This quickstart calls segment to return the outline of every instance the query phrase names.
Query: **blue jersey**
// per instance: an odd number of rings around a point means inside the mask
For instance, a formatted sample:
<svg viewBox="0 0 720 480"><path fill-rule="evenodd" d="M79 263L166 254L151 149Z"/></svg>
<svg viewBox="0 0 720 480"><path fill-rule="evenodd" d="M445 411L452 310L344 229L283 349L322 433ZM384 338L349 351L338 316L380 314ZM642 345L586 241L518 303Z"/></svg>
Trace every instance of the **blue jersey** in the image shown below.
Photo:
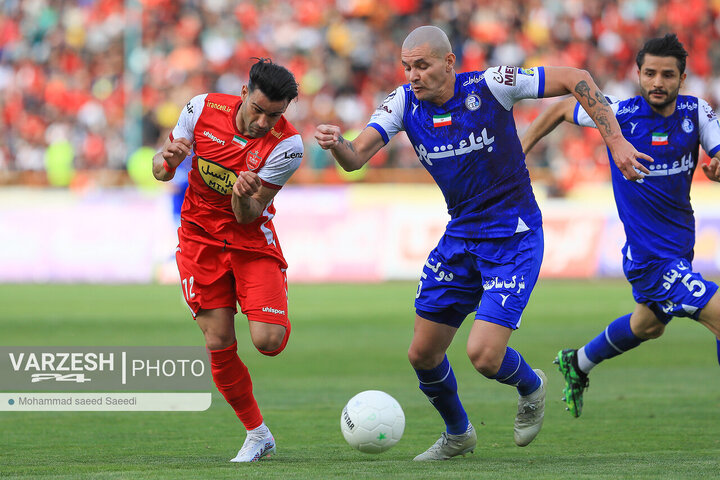
<svg viewBox="0 0 720 480"><path fill-rule="evenodd" d="M621 127L623 135L638 151L648 154L654 159L654 163L639 159L651 172L644 179L633 182L625 179L613 161L610 161L613 189L619 216L623 224L627 239L622 252L628 259L641 264L660 259L685 258L692 262L695 239L695 221L690 201L690 190L692 178L698 164L699 144L712 157L720 150L720 126L714 112L704 100L690 96L678 95L675 111L666 118L654 112L644 98L640 96L621 101L610 98L612 108ZM574 118L577 125L596 126L587 114L576 104Z"/></svg>
<svg viewBox="0 0 720 480"><path fill-rule="evenodd" d="M544 68L522 69L514 67L495 67L485 71L456 74L454 96L441 106L417 99L409 84L399 87L389 95L372 116L368 125L380 133L386 143L402 129L406 132L422 164L430 173L443 193L451 219L446 228L446 234L463 238L491 238L508 237L516 233L541 227L541 215L532 190L523 152L517 133L512 110L513 104L520 99L542 97L544 89Z"/></svg>

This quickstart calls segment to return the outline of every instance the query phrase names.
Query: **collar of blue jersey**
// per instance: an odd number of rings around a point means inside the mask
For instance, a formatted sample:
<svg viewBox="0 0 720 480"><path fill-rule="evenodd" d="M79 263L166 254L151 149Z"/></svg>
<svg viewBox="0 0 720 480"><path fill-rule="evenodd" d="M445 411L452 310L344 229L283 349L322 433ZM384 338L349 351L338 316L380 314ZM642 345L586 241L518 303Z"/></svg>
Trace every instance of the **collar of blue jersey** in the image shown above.
<svg viewBox="0 0 720 480"><path fill-rule="evenodd" d="M650 105L647 101L641 94L636 97L640 108L640 113L651 116L656 116L662 118L669 118L678 114L678 106L683 102L689 102L691 97L683 95L678 95L676 99L675 109L672 114L667 117L665 117L654 111Z"/></svg>

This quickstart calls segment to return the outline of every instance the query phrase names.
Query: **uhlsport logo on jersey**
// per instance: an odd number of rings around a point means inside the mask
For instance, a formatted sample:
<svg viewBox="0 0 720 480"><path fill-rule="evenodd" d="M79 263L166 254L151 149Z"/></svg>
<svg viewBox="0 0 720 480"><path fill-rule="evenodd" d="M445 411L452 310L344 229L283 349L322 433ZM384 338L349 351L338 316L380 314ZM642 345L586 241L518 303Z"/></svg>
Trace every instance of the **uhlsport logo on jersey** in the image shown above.
<svg viewBox="0 0 720 480"><path fill-rule="evenodd" d="M206 130L202 134L207 137L214 142L224 146L225 144L225 140L222 140L210 132Z"/></svg>
<svg viewBox="0 0 720 480"><path fill-rule="evenodd" d="M158 410L206 410L210 404L211 379L208 358L203 347L34 347L0 347L0 410L11 411L43 410L47 411L68 410L134 410L139 411ZM193 393L183 399L185 392L207 392L202 394Z"/></svg>

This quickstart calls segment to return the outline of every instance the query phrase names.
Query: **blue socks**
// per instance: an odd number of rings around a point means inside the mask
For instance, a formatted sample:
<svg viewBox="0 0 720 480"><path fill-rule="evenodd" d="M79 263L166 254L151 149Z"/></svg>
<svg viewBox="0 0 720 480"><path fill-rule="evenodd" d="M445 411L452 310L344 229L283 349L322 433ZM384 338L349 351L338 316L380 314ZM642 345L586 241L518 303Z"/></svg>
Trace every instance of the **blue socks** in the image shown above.
<svg viewBox="0 0 720 480"><path fill-rule="evenodd" d="M447 429L447 433L455 435L465 433L469 423L467 415L459 399L457 392L457 383L452 369L446 355L442 362L435 368L428 370L415 370L420 383L419 387L440 414L445 422Z"/></svg>
<svg viewBox="0 0 720 480"><path fill-rule="evenodd" d="M633 348L641 344L644 340L635 336L630 327L630 321L631 313L621 317L609 324L603 332L583 347L584 353L588 360L592 363L591 367L607 359L612 358ZM581 364L581 369L587 373L587 371Z"/></svg>
<svg viewBox="0 0 720 480"><path fill-rule="evenodd" d="M492 378L501 383L517 387L518 393L523 396L529 395L539 388L542 382L540 378L532 369L518 352L509 347L506 347L506 352L499 370Z"/></svg>
<svg viewBox="0 0 720 480"><path fill-rule="evenodd" d="M716 339L717 345L717 352L718 362L720 365L720 339Z"/></svg>

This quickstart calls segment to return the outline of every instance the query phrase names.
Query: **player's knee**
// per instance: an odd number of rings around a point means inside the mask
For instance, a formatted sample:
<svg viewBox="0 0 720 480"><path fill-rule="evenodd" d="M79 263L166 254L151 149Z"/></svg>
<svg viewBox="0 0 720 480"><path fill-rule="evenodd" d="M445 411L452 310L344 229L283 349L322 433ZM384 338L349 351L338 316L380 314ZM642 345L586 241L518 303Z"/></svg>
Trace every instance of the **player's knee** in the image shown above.
<svg viewBox="0 0 720 480"><path fill-rule="evenodd" d="M256 349L262 352L268 352L276 350L281 346L283 341L284 335L280 334L273 333L269 333L258 338L253 338L253 343Z"/></svg>
<svg viewBox="0 0 720 480"><path fill-rule="evenodd" d="M638 332L632 332L639 338L645 340L654 339L660 337L664 333L665 329L665 325L659 322L651 324L644 325L640 328Z"/></svg>
<svg viewBox="0 0 720 480"><path fill-rule="evenodd" d="M269 331L264 332L260 335L256 335L252 337L253 344L258 351L264 355L269 356L275 356L282 352L287 344L287 337L290 333L284 329L280 330L274 329Z"/></svg>
<svg viewBox="0 0 720 480"><path fill-rule="evenodd" d="M221 350L231 346L236 340L235 335L219 332L204 332L206 349L207 348L210 350Z"/></svg>
<svg viewBox="0 0 720 480"><path fill-rule="evenodd" d="M411 365L415 370L429 370L434 368L442 362L444 357L444 352L436 354L411 346L408 351L408 358Z"/></svg>
<svg viewBox="0 0 720 480"><path fill-rule="evenodd" d="M502 356L496 355L493 349L481 347L468 347L467 352L469 359L476 370L483 375L487 377L493 377L498 371L502 363Z"/></svg>

